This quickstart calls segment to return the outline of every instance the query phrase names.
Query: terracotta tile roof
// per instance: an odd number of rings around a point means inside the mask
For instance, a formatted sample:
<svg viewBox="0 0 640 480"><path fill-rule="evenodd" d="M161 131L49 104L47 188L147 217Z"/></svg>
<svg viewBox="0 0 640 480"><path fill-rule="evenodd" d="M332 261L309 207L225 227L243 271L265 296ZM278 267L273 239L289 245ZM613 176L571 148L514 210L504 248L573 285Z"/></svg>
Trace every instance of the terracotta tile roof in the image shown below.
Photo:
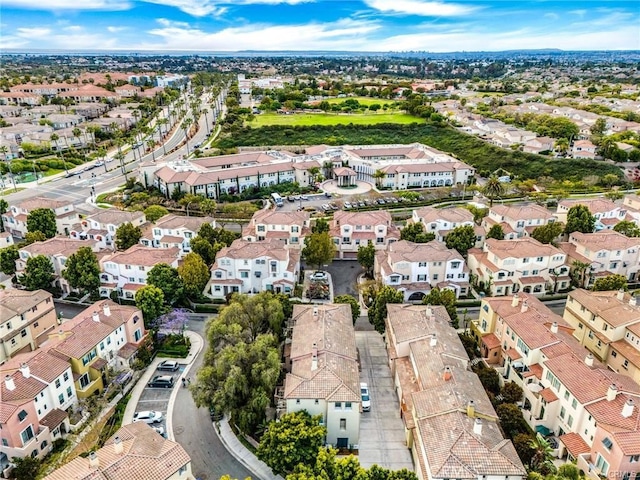
<svg viewBox="0 0 640 480"><path fill-rule="evenodd" d="M51 354L46 350L41 348L34 351L17 355L0 367L0 371L10 370L17 371L22 363L27 363L31 375L45 382L52 382L70 368L69 363Z"/></svg>
<svg viewBox="0 0 640 480"><path fill-rule="evenodd" d="M29 211L40 208L50 209L52 210L66 206L73 206L72 202L58 200L50 198L40 197L35 197L24 201L18 204L19 208Z"/></svg>
<svg viewBox="0 0 640 480"><path fill-rule="evenodd" d="M131 247L125 251L115 253L101 260L104 262L110 262L120 264L138 265L152 267L160 263L165 263L171 265L175 263L179 257L180 250L178 247L162 248L157 248L147 247L138 244Z"/></svg>
<svg viewBox="0 0 640 480"><path fill-rule="evenodd" d="M242 239L236 239L229 247L225 247L220 250L216 256L216 261L211 268L216 269L219 263L220 259L226 258L237 259L255 259L265 257L281 261L285 261L289 259L290 251L284 248L284 244L280 241L276 239L269 239L259 242L253 242Z"/></svg>
<svg viewBox="0 0 640 480"><path fill-rule="evenodd" d="M512 360L518 360L522 358L521 354L514 348L509 348L506 352L507 356Z"/></svg>
<svg viewBox="0 0 640 480"><path fill-rule="evenodd" d="M572 304L571 299L573 299L573 304L578 303L578 305L583 306L592 313L601 318L614 328L635 323L640 322L640 306L632 305L631 302L632 298L630 294L624 292L619 299L620 294L616 291L589 291L582 289L577 289L569 293L568 307L572 309Z"/></svg>
<svg viewBox="0 0 640 480"><path fill-rule="evenodd" d="M640 367L640 352L632 345L624 339L623 339L610 343L610 347L636 367Z"/></svg>
<svg viewBox="0 0 640 480"><path fill-rule="evenodd" d="M609 251L622 250L640 247L640 239L636 238L631 238L612 230L603 230L593 233L587 233L573 232L569 237L569 242L576 245L579 245L595 252L603 250Z"/></svg>
<svg viewBox="0 0 640 480"><path fill-rule="evenodd" d="M387 255L387 262L391 265L400 262L426 262L459 260L462 264L464 261L462 255L453 249L448 249L443 243L434 241L426 243L415 243L404 240L400 240L389 245L386 251Z"/></svg>
<svg viewBox="0 0 640 480"><path fill-rule="evenodd" d="M464 208L457 207L438 209L430 206L426 206L415 210L413 213L425 224L441 220L446 222L459 224L468 223L470 224L474 222L473 215L470 211Z"/></svg>
<svg viewBox="0 0 640 480"><path fill-rule="evenodd" d="M60 425L68 416L67 412L64 411L57 408L55 408L39 421L40 424L47 427L52 430Z"/></svg>
<svg viewBox="0 0 640 480"><path fill-rule="evenodd" d="M571 432L572 433L565 434L559 437L559 439L565 446L569 452L574 458L578 458L578 456L585 453L589 453L591 450L589 446L582 438L579 434Z"/></svg>
<svg viewBox="0 0 640 480"><path fill-rule="evenodd" d="M631 397L622 393L618 393L615 399L611 401L604 399L585 406L586 410L592 415L598 425L606 425L609 430L613 429L613 431L621 430L628 431L635 431L638 436L638 442L640 445L640 424L638 423L640 419L640 410L637 405L634 407L632 415L626 418L622 416L622 411L625 404ZM636 398L631 400L637 402L639 398Z"/></svg>
<svg viewBox="0 0 640 480"><path fill-rule="evenodd" d="M543 367L539 364L537 363L529 366L529 370L534 376L540 380L542 379Z"/></svg>
<svg viewBox="0 0 640 480"><path fill-rule="evenodd" d="M510 220L528 220L541 219L548 220L554 218L553 214L545 208L539 205L528 203L530 204L516 205L494 205L490 210L490 212Z"/></svg>
<svg viewBox="0 0 640 480"><path fill-rule="evenodd" d="M81 247L90 247L94 250L98 242L91 240L81 240L59 237L54 237L42 242L36 242L30 245L23 247L21 250L29 253L33 256L37 255L54 256L61 256L67 258L74 253Z"/></svg>
<svg viewBox="0 0 640 480"><path fill-rule="evenodd" d="M0 402L0 424L6 424L8 420L9 420L19 407L21 405L16 405L5 402ZM33 401L33 399L24 399L23 402L25 403L29 403Z"/></svg>
<svg viewBox="0 0 640 480"><path fill-rule="evenodd" d="M47 387L47 384L31 376L29 378L25 378L19 370L11 375L15 387L12 391L7 388L6 382L2 379L0 390L0 398L2 399L2 403L9 402L15 404L22 404L25 399L33 400L35 396Z"/></svg>
<svg viewBox="0 0 640 480"><path fill-rule="evenodd" d="M74 324L70 334L63 340L53 346L54 350L69 358L73 358L80 359L109 335L113 332L114 328L102 322L96 322L89 318L78 323Z"/></svg>
<svg viewBox="0 0 640 480"><path fill-rule="evenodd" d="M216 221L211 217L197 217L168 214L156 221L152 226L153 228L168 229L176 230L177 229L182 230L182 229L196 233L204 223L208 223L214 226Z"/></svg>
<svg viewBox="0 0 640 480"><path fill-rule="evenodd" d="M576 205L583 205L587 207L592 214L609 212L620 207L612 201L606 198L583 198L585 199L573 200L563 200L559 202L558 209L564 206L567 210Z"/></svg>
<svg viewBox="0 0 640 480"><path fill-rule="evenodd" d="M550 388L547 387L540 391L540 394L544 400L548 403L551 403L558 400L558 398L553 392Z"/></svg>
<svg viewBox="0 0 640 480"><path fill-rule="evenodd" d="M303 211L284 212L280 210L262 209L256 212L255 212L250 222L251 227L252 226L260 224L269 225L278 225L290 226L295 225L302 226L309 223L311 213Z"/></svg>
<svg viewBox="0 0 640 480"><path fill-rule="evenodd" d="M520 239L510 240L498 240L490 238L486 240L485 245L486 250L495 254L500 258L505 258L510 257L519 258L543 256L552 256L564 253L561 250L549 244L543 244L532 238L525 237Z"/></svg>
<svg viewBox="0 0 640 480"><path fill-rule="evenodd" d="M30 291L14 289L5 289L0 291L0 323L4 322L12 318L28 311L46 301L46 299L52 299L52 295L48 292L44 290L38 290Z"/></svg>
<svg viewBox="0 0 640 480"><path fill-rule="evenodd" d="M493 349L501 346L501 344L500 339L497 338L494 333L489 333L491 334L485 335L482 338L482 343L486 345L488 349Z"/></svg>
<svg viewBox="0 0 640 480"><path fill-rule="evenodd" d="M137 351L138 347L134 344L130 343L127 343L121 347L118 351L118 354L117 354L120 358L127 359L131 358Z"/></svg>
<svg viewBox="0 0 640 480"><path fill-rule="evenodd" d="M101 224L109 224L118 225L129 222L130 223L137 223L140 218L144 218L144 213L139 211L126 211L113 208L109 209L105 209L91 215L88 215L85 220L89 221L94 221Z"/></svg>
<svg viewBox="0 0 640 480"><path fill-rule="evenodd" d="M545 283L545 279L543 277L539 276L528 276L526 277L520 277L518 280L519 283L523 285L539 284L543 284Z"/></svg>
<svg viewBox="0 0 640 480"><path fill-rule="evenodd" d="M388 304L387 309L388 313L387 320L388 329L392 332L396 344L427 338L434 333L438 336L442 336L444 343L447 343L450 353L462 359L468 359L464 348L460 349L458 344L452 336L448 327L450 318L446 310L443 306L427 306L403 304ZM428 307L435 318L431 319L427 312Z"/></svg>
<svg viewBox="0 0 640 480"><path fill-rule="evenodd" d="M162 243L173 244L177 243L180 244L184 241L184 237L167 235L165 235L161 237L159 241Z"/></svg>

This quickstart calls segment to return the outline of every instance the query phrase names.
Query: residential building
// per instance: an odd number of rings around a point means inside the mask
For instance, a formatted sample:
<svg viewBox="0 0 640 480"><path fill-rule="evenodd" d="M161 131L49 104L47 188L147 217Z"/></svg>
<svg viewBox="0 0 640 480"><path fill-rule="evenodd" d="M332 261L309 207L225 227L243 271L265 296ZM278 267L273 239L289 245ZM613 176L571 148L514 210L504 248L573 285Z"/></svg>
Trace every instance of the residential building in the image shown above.
<svg viewBox="0 0 640 480"><path fill-rule="evenodd" d="M295 248L300 249L304 244L304 239L310 232L310 213L305 211L287 212L283 212L277 209L261 209L254 214L250 222L243 227L242 238L248 241L261 241L272 239L283 241L288 248Z"/></svg>
<svg viewBox="0 0 640 480"><path fill-rule="evenodd" d="M179 249L182 257L191 251L190 241L196 236L200 228L204 223L208 223L215 229L216 223L214 219L210 217L191 217L172 214L168 214L160 218L154 223L147 223L142 230L143 234L140 242L142 245L156 248L168 248L175 247Z"/></svg>
<svg viewBox="0 0 640 480"><path fill-rule="evenodd" d="M630 376L640 383L640 348L633 332L640 324L640 305L637 305L636 297L622 291L590 291L582 289L577 289L569 293L563 317L574 329L573 335L581 345L585 347L600 361L616 372Z"/></svg>
<svg viewBox="0 0 640 480"><path fill-rule="evenodd" d="M123 480L131 480L135 478L141 478L157 480L195 480L191 467L191 460L188 454L179 443L164 438L151 427L143 422L136 422L122 427L100 448L86 457L79 456L46 476L44 480L68 480L72 478L83 479L93 478L98 479Z"/></svg>
<svg viewBox="0 0 640 480"><path fill-rule="evenodd" d="M477 241L476 246L480 247L484 241L485 229L475 224L473 215L469 210L459 207L444 208L440 209L429 206L425 206L418 209L413 210L412 217L412 221L416 223L419 222L423 224L425 232L434 234L438 242L444 242L447 234L455 228L462 226L472 226L476 232L477 236Z"/></svg>
<svg viewBox="0 0 640 480"><path fill-rule="evenodd" d="M631 282L638 281L640 268L640 239L626 236L620 233L610 230L602 230L595 233L586 233L574 232L569 235L569 241L560 243L560 247L567 257L567 265L573 265L577 262L585 266L582 270L582 286L587 287L592 285L597 278L613 274L623 275Z"/></svg>
<svg viewBox="0 0 640 480"><path fill-rule="evenodd" d="M578 205L582 205L587 207L596 220L595 231L612 229L615 225L621 221L626 219L627 213L627 209L606 198L589 198L591 199L569 200L564 200L560 201L557 207L556 216L561 223L566 223L567 219L567 215L571 207Z"/></svg>
<svg viewBox="0 0 640 480"><path fill-rule="evenodd" d="M579 140L574 142L573 146L571 148L571 153L574 158L582 158L595 159L597 147L589 140Z"/></svg>
<svg viewBox="0 0 640 480"><path fill-rule="evenodd" d="M366 246L370 240L377 250L385 250L389 244L399 240L400 234L392 219L391 214L385 210L365 212L356 212L336 211L330 223L330 234L336 246L336 256L341 259L348 258L356 258L359 245Z"/></svg>
<svg viewBox="0 0 640 480"><path fill-rule="evenodd" d="M511 442L503 438L498 422L498 417L479 379L469 368L469 359L455 330L449 325L450 319L444 307L388 304L385 341L395 389L400 403L399 413L404 423L407 446L411 450L417 475L420 480L463 478L524 479L527 473Z"/></svg>
<svg viewBox="0 0 640 480"><path fill-rule="evenodd" d="M114 290L118 292L119 297L127 299L134 299L136 291L145 286L148 273L155 265L163 263L176 268L181 257L181 251L178 247L162 248L147 247L137 244L124 251L103 256L99 260L101 268L101 278L100 295L107 298Z"/></svg>
<svg viewBox="0 0 640 480"><path fill-rule="evenodd" d="M66 260L81 247L90 247L95 253L99 252L98 242L90 240L76 240L60 237L54 237L42 242L35 242L19 249L19 257L16 261L16 273L19 275L24 273L28 259L34 257L41 255L47 257L52 264L54 271L54 280L51 285L65 293L69 293L73 290L66 280L62 277L62 272L66 267Z"/></svg>
<svg viewBox="0 0 640 480"><path fill-rule="evenodd" d="M478 284L488 288L491 294L498 296L505 295L521 291L543 295L548 292L554 292L568 288L570 284L569 269L566 263L566 253L550 244L543 244L532 238L526 237L514 240L505 240L487 239L482 249L469 249L467 261L471 274L476 276Z"/></svg>
<svg viewBox="0 0 640 480"><path fill-rule="evenodd" d="M144 213L139 211L127 211L111 208L98 211L98 212L87 216L70 228L69 234L70 238L84 240L88 239L96 241L100 248L113 248L114 244L116 231L119 226L125 223L130 223L134 226L141 227L145 224L146 220Z"/></svg>
<svg viewBox="0 0 640 480"><path fill-rule="evenodd" d="M403 292L406 302L419 302L433 288L447 289L451 290L456 294L456 298L467 295L469 291L469 271L462 256L456 250L447 248L444 244L434 241L426 243L415 243L404 240L391 243L387 249L376 252L374 267L375 278L385 285L391 286L398 290Z"/></svg>
<svg viewBox="0 0 640 480"><path fill-rule="evenodd" d="M555 139L548 137L539 137L526 141L523 147L523 152L530 153L539 154L543 152L549 152L553 151L555 143Z"/></svg>
<svg viewBox="0 0 640 480"><path fill-rule="evenodd" d="M57 325L57 318L51 293L41 290L29 291L13 289L0 289L0 329L2 333L0 337L0 365L20 353L36 350L40 344L47 340L47 334Z"/></svg>
<svg viewBox="0 0 640 480"><path fill-rule="evenodd" d="M27 232L27 218L30 212L37 209L50 209L54 211L56 219L56 224L57 234L68 236L71 226L79 221L79 215L71 202L41 197L34 197L15 205L11 205L8 211L2 215L2 217L6 230L10 232L14 237L24 238Z"/></svg>
<svg viewBox="0 0 640 480"><path fill-rule="evenodd" d="M323 423L327 428L326 444L339 448L356 448L359 443L361 406L358 358L353 324L350 307L345 304L325 304L323 305L294 305L292 320L293 326L289 359L285 363L287 371L282 398L288 413L305 410L312 415L321 415Z"/></svg>
<svg viewBox="0 0 640 480"><path fill-rule="evenodd" d="M510 205L493 205L489 210L488 214L483 220L483 226L487 232L494 225L498 224L502 227L506 239L508 240L530 236L534 229L555 221L555 216L544 207L536 204Z"/></svg>
<svg viewBox="0 0 640 480"><path fill-rule="evenodd" d="M300 267L300 251L284 248L284 243L276 239L268 239L263 241L255 242L237 238L229 247L222 248L216 256L216 261L211 267L211 277L205 289L205 295L215 298L223 299L230 293L258 293L265 290L279 293L292 294L294 288L298 278Z"/></svg>

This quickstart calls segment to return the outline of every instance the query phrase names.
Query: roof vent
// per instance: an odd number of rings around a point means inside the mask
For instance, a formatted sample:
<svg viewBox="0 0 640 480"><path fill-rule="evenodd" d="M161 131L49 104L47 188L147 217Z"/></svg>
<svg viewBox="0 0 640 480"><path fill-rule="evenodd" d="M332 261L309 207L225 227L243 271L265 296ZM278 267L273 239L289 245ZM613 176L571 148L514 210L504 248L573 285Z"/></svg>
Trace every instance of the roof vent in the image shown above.
<svg viewBox="0 0 640 480"><path fill-rule="evenodd" d="M319 307L315 306L313 308L313 315L316 316L318 315L318 308Z"/></svg>
<svg viewBox="0 0 640 480"><path fill-rule="evenodd" d="M10 375L6 375L5 378L5 385L7 389L7 390L11 391L15 390L16 387L15 386L14 380Z"/></svg>
<svg viewBox="0 0 640 480"><path fill-rule="evenodd" d="M483 422L482 421L480 418L476 418L474 422L473 430L474 434L479 435L483 434L482 433Z"/></svg>
<svg viewBox="0 0 640 480"><path fill-rule="evenodd" d="M550 329L551 333L558 333L558 324L557 322L553 322Z"/></svg>
<svg viewBox="0 0 640 480"><path fill-rule="evenodd" d="M20 367L20 370L24 378L30 378L30 368L26 363L22 363Z"/></svg>
<svg viewBox="0 0 640 480"><path fill-rule="evenodd" d="M634 402L630 397L625 403L622 410L622 415L625 419L629 417L633 414L634 410Z"/></svg>
<svg viewBox="0 0 640 480"><path fill-rule="evenodd" d="M452 374L451 369L449 366L446 366L443 373L443 379L444 381L448 381L452 378Z"/></svg>
<svg viewBox="0 0 640 480"><path fill-rule="evenodd" d="M475 415L475 404L473 400L469 400L467 406L466 410L467 416L473 418Z"/></svg>
<svg viewBox="0 0 640 480"><path fill-rule="evenodd" d="M616 385L615 384L611 384L608 389L607 392L606 397L607 401L612 401L616 399L618 393L618 389Z"/></svg>
<svg viewBox="0 0 640 480"><path fill-rule="evenodd" d="M103 312L106 317L110 316L110 307L106 302L103 306Z"/></svg>
<svg viewBox="0 0 640 480"><path fill-rule="evenodd" d="M89 465L91 468L95 468L99 467L99 461L98 456L96 452L91 452L89 455Z"/></svg>
<svg viewBox="0 0 640 480"><path fill-rule="evenodd" d="M512 299L511 306L516 308L519 302L519 297L518 293L514 293Z"/></svg>
<svg viewBox="0 0 640 480"><path fill-rule="evenodd" d="M94 322L98 322L100 321L99 317L99 313L96 311L94 311L92 315L92 318Z"/></svg>
<svg viewBox="0 0 640 480"><path fill-rule="evenodd" d="M114 439L113 443L114 447L114 452L117 454L122 454L123 452L123 446L122 441L119 436L116 436Z"/></svg>
<svg viewBox="0 0 640 480"><path fill-rule="evenodd" d="M431 335L430 344L431 347L435 347L437 344L437 338L436 334Z"/></svg>
<svg viewBox="0 0 640 480"><path fill-rule="evenodd" d="M528 304L527 300L525 300L522 302L521 311L522 313L526 312L528 309Z"/></svg>
<svg viewBox="0 0 640 480"><path fill-rule="evenodd" d="M619 289L617 292L616 297L618 300L623 301L624 299L625 292L623 289Z"/></svg>
<svg viewBox="0 0 640 480"><path fill-rule="evenodd" d="M594 364L594 358L593 354L589 353L585 358L585 364L590 367L592 367Z"/></svg>

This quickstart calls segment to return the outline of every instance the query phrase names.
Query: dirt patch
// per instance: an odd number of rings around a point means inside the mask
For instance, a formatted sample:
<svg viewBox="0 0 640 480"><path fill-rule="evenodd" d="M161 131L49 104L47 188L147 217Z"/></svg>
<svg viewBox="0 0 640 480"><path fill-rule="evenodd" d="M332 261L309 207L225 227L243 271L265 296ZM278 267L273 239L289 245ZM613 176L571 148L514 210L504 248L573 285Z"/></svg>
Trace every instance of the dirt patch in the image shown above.
<svg viewBox="0 0 640 480"><path fill-rule="evenodd" d="M66 459L66 463L80 455L88 452L92 450L96 444L104 427L107 422L115 412L115 407L112 407L102 419L92 427L90 431L86 434L82 440L69 454Z"/></svg>

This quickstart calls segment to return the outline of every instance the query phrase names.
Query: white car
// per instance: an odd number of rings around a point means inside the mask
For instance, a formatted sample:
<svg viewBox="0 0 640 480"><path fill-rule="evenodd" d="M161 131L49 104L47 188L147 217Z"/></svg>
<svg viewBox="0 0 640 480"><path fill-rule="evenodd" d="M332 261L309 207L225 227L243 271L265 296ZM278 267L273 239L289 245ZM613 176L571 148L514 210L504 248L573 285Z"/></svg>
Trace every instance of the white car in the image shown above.
<svg viewBox="0 0 640 480"><path fill-rule="evenodd" d="M149 424L157 423L161 422L164 418L162 412L150 411L140 411L140 412L134 412L133 423L139 422L143 422Z"/></svg>
<svg viewBox="0 0 640 480"><path fill-rule="evenodd" d="M162 426L156 426L151 428L157 432L157 433L163 437L166 437L165 428Z"/></svg>
<svg viewBox="0 0 640 480"><path fill-rule="evenodd" d="M322 271L316 271L310 276L311 281L316 281L327 280L328 276L326 272Z"/></svg>
<svg viewBox="0 0 640 480"><path fill-rule="evenodd" d="M368 386L367 383L361 383L360 386L361 394L362 408L363 412L369 412L371 408L371 404Z"/></svg>

